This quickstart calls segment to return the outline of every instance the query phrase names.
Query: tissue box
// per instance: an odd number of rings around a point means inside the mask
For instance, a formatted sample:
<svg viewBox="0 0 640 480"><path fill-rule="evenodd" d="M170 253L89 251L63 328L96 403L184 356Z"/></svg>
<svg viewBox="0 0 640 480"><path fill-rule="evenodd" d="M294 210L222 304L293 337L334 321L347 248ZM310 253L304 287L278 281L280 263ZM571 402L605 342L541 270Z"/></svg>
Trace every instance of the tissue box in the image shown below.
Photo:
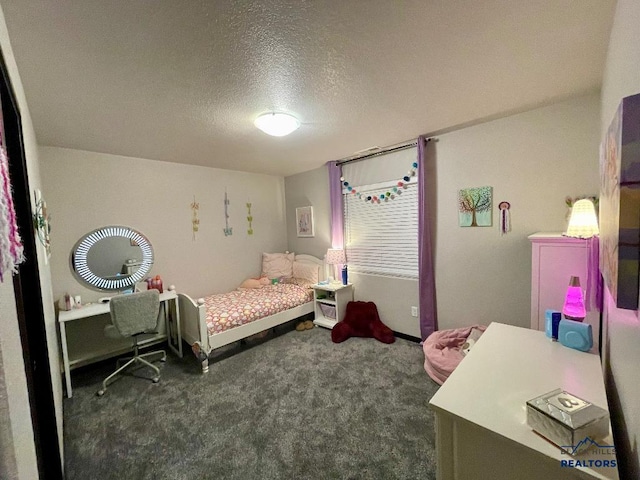
<svg viewBox="0 0 640 480"><path fill-rule="evenodd" d="M527 423L537 432L564 450L571 455L581 452L593 444L587 438L595 441L605 438L609 432L609 415L606 410L561 389L557 389L526 402Z"/></svg>

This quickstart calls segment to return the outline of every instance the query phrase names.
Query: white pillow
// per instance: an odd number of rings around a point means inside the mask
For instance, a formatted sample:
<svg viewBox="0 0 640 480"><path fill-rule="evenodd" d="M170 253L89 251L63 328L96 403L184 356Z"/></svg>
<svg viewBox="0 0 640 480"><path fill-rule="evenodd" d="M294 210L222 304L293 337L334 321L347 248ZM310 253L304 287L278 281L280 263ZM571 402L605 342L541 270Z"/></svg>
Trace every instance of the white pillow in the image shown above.
<svg viewBox="0 0 640 480"><path fill-rule="evenodd" d="M303 280L310 285L317 284L319 280L319 265L311 263L306 263L294 261L292 271L292 277Z"/></svg>
<svg viewBox="0 0 640 480"><path fill-rule="evenodd" d="M263 253L262 268L262 276L265 276L271 279L282 277L291 277L293 273L293 266L295 254L293 253Z"/></svg>

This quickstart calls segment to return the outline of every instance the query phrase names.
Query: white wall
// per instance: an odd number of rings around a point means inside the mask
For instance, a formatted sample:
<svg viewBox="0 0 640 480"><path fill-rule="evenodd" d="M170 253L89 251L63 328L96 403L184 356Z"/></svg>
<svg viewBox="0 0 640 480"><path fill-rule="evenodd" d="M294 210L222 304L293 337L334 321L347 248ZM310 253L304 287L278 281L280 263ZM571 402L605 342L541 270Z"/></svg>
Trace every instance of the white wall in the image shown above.
<svg viewBox="0 0 640 480"><path fill-rule="evenodd" d="M592 94L438 136L436 168L436 206L435 259L439 328L444 329L495 321L526 327L530 326L531 246L527 236L538 231L562 231L565 227L565 197L598 193L599 96ZM418 320L410 316L410 306L418 304L417 281L349 274L355 285L356 299L376 302L383 321L396 331L419 337ZM322 222L316 222L316 240L312 243L296 237L291 222L288 233L290 249L306 243L319 255L329 247L328 176L324 168L285 178L288 219L293 218L295 208L306 202L314 206L314 212L321 212ZM493 227L462 228L458 226L457 193L460 188L493 186L494 218ZM357 168L377 170L373 175L399 178L409 169L405 157L391 157L384 167L378 160L360 162ZM497 204L504 200L511 202L512 231L503 237L498 233Z"/></svg>
<svg viewBox="0 0 640 480"><path fill-rule="evenodd" d="M593 95L575 99L442 135L437 144L437 173L436 282L440 329L494 321L529 327L531 294L531 245L526 236L539 231L561 232L566 228L565 217L567 212L564 197L598 193L598 163L599 96ZM463 187L493 186L493 227L462 228L458 226L457 209L457 191ZM502 200L510 203L512 231L502 237L499 232L497 206Z"/></svg>
<svg viewBox="0 0 640 480"><path fill-rule="evenodd" d="M291 252L312 255L322 259L331 243L328 170L324 167L285 178L286 209L288 248ZM295 209L304 206L313 206L315 237L296 237L296 220Z"/></svg>
<svg viewBox="0 0 640 480"><path fill-rule="evenodd" d="M51 266L54 298L58 298L67 293L82 296L83 301L94 301L105 294L85 287L76 280L70 268L70 253L76 241L85 234L99 227L110 225L127 225L143 233L153 245L155 260L151 275L161 274L166 287L173 283L178 291L187 293L195 298L208 294L228 291L236 287L246 278L260 274L262 252L281 252L287 248L284 209L284 182L282 177L246 173L51 147L40 147L40 153L44 195L52 218L51 247ZM194 196L199 204L199 229L194 242L192 238L192 204ZM229 224L233 229L233 235L225 237L224 198L226 188L229 200ZM247 235L246 204L252 202L253 236Z"/></svg>
<svg viewBox="0 0 640 480"><path fill-rule="evenodd" d="M620 467L620 478L640 478L640 454L638 445L640 441L640 385L638 381L638 365L640 365L640 318L637 311L632 311L616 309L609 294L604 296L606 303L603 318L603 363L607 384L608 399L610 404L617 456ZM618 0L610 41L603 81L602 96L601 139L605 133L622 98L640 92L640 3L636 0Z"/></svg>
<svg viewBox="0 0 640 480"><path fill-rule="evenodd" d="M38 475L29 404L15 304L13 285L9 277L0 286L0 346L3 368L0 373L4 378L13 445L17 468L6 472L0 471L1 478L37 479ZM30 190L41 188L37 143L24 92L11 47L4 16L0 9L0 44L20 111ZM59 373L60 369L56 322L52 298L50 272L41 251L37 252L47 339L52 377L54 399L61 455L63 449L62 426L62 383ZM2 425L7 425L3 420Z"/></svg>

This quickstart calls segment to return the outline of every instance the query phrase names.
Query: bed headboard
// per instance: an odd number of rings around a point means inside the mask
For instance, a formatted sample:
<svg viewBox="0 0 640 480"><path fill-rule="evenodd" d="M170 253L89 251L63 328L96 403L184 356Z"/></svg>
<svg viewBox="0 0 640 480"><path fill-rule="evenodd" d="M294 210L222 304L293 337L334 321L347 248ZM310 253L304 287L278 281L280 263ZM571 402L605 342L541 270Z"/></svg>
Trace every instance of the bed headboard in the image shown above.
<svg viewBox="0 0 640 480"><path fill-rule="evenodd" d="M326 271L326 265L324 259L320 259L316 257L310 255L304 254L299 254L295 256L295 261L306 263L310 263L318 265L319 269L319 281L325 281L327 276Z"/></svg>

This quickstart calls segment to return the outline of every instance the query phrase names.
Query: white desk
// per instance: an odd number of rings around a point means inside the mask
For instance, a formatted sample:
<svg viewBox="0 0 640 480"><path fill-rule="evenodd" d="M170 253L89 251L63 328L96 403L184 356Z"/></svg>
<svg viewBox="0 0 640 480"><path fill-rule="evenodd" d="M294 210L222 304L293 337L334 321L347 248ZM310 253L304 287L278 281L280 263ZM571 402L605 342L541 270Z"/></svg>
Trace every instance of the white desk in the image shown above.
<svg viewBox="0 0 640 480"><path fill-rule="evenodd" d="M560 449L532 431L526 422L526 401L557 388L561 388L608 410L599 356L565 347L559 343L550 341L543 332L496 323L492 323L477 343L431 400L430 404L436 414L437 479L444 479L514 479L523 480L556 479L618 479L617 468L561 467L561 460L617 460L609 448L602 455L590 449L575 457L562 453ZM601 445L613 445L611 434Z"/></svg>
<svg viewBox="0 0 640 480"><path fill-rule="evenodd" d="M72 398L72 390L70 370L76 366L97 361L123 353L128 350L114 350L108 347L102 349L82 352L74 358L70 358L67 338L66 323L68 322L110 313L109 303L97 303L87 305L67 311L60 311L58 317L60 331L63 359L64 373L68 398ZM176 291L164 291L159 296L160 301L163 306L166 325L166 334L152 335L138 342L139 346L145 346L168 339L168 345L178 356L182 358L182 343L178 297ZM175 317L170 308L169 302L174 304Z"/></svg>

